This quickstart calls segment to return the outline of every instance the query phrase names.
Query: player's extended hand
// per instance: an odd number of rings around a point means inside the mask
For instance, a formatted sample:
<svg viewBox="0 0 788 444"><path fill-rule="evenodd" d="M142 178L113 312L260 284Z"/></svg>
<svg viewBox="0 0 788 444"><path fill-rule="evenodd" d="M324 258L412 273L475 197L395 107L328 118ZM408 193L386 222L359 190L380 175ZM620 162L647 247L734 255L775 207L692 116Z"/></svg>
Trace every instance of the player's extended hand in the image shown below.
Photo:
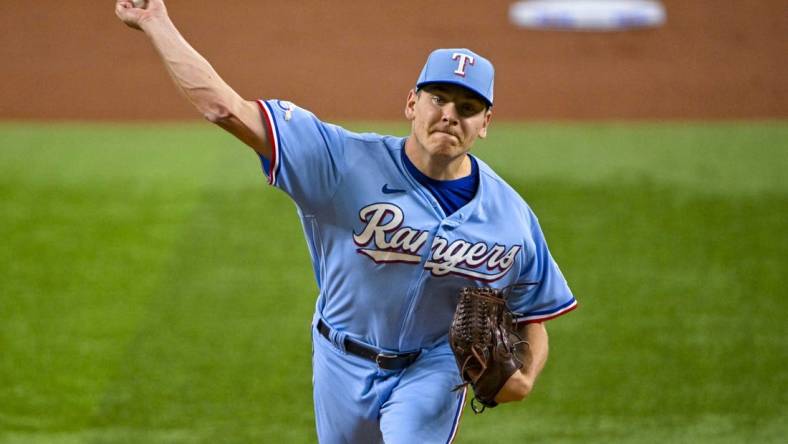
<svg viewBox="0 0 788 444"><path fill-rule="evenodd" d="M141 30L144 22L157 18L162 18L167 16L167 12L163 0L148 0L145 8L139 8L135 7L131 0L116 0L115 13L120 20L128 26L134 29Z"/></svg>

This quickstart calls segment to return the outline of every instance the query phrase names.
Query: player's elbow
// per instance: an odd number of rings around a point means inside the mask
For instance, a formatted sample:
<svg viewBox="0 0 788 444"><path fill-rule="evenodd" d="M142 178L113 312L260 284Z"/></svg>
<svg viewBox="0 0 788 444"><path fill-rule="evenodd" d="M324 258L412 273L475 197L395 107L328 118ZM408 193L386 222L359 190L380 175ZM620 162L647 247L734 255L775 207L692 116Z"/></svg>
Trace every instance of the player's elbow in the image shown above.
<svg viewBox="0 0 788 444"><path fill-rule="evenodd" d="M220 126L233 118L233 114L230 109L230 108L218 102L214 102L201 107L200 111L201 111L204 118L210 122Z"/></svg>

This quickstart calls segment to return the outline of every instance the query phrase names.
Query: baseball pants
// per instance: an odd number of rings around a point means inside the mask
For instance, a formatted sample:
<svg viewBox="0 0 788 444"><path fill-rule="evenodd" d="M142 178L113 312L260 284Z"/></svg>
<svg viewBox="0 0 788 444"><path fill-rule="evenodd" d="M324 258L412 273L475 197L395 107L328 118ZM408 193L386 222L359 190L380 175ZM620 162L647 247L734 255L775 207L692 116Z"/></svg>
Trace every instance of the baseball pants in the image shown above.
<svg viewBox="0 0 788 444"><path fill-rule="evenodd" d="M373 362L346 352L342 347L319 334L313 325L313 392L318 439L321 444L362 443L410 444L416 443L450 443L457 431L467 389L453 390L461 382L453 354L448 344L423 350L416 361L403 370L384 370Z"/></svg>

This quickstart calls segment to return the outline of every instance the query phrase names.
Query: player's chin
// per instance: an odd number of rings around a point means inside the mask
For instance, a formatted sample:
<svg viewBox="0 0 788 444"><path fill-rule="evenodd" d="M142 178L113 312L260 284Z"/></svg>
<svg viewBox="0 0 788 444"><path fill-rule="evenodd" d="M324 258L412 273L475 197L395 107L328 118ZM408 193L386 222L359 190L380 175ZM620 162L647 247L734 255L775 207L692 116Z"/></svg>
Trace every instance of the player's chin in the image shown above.
<svg viewBox="0 0 788 444"><path fill-rule="evenodd" d="M432 145L430 150L431 154L436 156L443 155L451 155L456 153L461 150L461 147L454 143L436 143Z"/></svg>
<svg viewBox="0 0 788 444"><path fill-rule="evenodd" d="M437 159L441 159L446 162L450 162L460 157L465 155L467 151L461 147L454 146L452 147L443 147L433 150L432 153L433 158Z"/></svg>

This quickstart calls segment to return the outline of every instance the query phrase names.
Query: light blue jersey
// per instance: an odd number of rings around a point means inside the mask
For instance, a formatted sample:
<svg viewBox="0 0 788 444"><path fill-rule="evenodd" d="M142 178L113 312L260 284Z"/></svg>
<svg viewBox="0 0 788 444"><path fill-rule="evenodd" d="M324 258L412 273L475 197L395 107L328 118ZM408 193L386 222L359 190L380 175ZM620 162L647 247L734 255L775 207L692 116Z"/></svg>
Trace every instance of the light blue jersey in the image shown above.
<svg viewBox="0 0 788 444"><path fill-rule="evenodd" d="M443 389L461 381L447 343L447 336L460 288L470 286L513 287L507 303L520 322L541 322L572 310L577 304L562 274L549 251L536 217L523 199L479 158L479 182L477 194L466 205L447 217L432 194L415 180L401 161L406 138L354 133L317 119L313 114L286 101L259 101L272 150L271 159L262 159L270 183L286 192L297 204L319 289L314 321L322 320L340 340L332 341L341 350L344 336L388 352L436 351L434 357L426 352L418 359L428 363L431 358L446 372L458 374ZM337 442L368 435L331 435L327 428L357 427L319 411L334 394L321 394L317 381L325 380L326 361L341 378L341 366L325 356L315 358L315 397L319 436L323 442ZM379 416L390 399L386 395L366 406L357 395L341 401L358 403L364 412L377 406L378 412L370 416L380 429L387 422ZM436 427L444 442L456 431L457 415L453 411L445 415L445 427ZM462 394L446 390L446 399L436 401L441 409L457 410ZM358 363L348 356L348 385L365 377L358 374ZM369 361L369 380L375 380L382 373ZM398 442L397 436L385 435L386 442Z"/></svg>

